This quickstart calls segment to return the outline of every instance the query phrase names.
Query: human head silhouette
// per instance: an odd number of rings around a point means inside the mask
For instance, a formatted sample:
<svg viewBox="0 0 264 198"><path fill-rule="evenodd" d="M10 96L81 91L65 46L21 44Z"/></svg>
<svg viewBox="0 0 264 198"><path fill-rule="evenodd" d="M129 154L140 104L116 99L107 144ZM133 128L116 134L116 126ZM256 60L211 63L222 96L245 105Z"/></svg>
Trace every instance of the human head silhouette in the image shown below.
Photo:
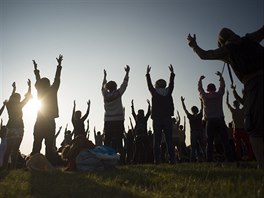
<svg viewBox="0 0 264 198"><path fill-rule="evenodd" d="M45 89L50 87L50 80L48 78L44 77L42 78L41 78L39 83L41 87L41 88Z"/></svg>
<svg viewBox="0 0 264 198"><path fill-rule="evenodd" d="M107 82L107 84L105 86L108 91L109 89L109 92L115 91L117 89L117 85L115 81L111 81Z"/></svg>
<svg viewBox="0 0 264 198"><path fill-rule="evenodd" d="M20 102L21 98L21 95L18 93L14 93L10 96L9 101L11 102L15 102L16 103Z"/></svg>
<svg viewBox="0 0 264 198"><path fill-rule="evenodd" d="M231 30L232 29L226 28L222 28L219 33L218 36L218 47L220 47L225 46L227 42L235 38L236 38L240 37Z"/></svg>
<svg viewBox="0 0 264 198"><path fill-rule="evenodd" d="M191 110L193 114L197 114L199 111L197 107L196 106L192 106Z"/></svg>
<svg viewBox="0 0 264 198"><path fill-rule="evenodd" d="M80 119L81 117L81 111L77 110L76 112L75 110L74 117L76 119Z"/></svg>
<svg viewBox="0 0 264 198"><path fill-rule="evenodd" d="M215 92L216 90L216 88L214 84L213 83L209 83L211 84L208 84L207 89L208 92Z"/></svg>
<svg viewBox="0 0 264 198"><path fill-rule="evenodd" d="M164 79L160 79L158 80L157 80L155 84L155 88L166 88L166 81Z"/></svg>

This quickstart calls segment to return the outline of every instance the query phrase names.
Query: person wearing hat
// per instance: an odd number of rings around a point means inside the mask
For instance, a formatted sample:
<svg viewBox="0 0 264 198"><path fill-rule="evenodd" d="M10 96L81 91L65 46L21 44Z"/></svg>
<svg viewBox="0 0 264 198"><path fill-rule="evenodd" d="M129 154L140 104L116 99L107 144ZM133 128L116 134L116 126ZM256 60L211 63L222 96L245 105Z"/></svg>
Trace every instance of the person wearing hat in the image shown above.
<svg viewBox="0 0 264 198"><path fill-rule="evenodd" d="M198 85L198 89L199 93L204 105L204 116L206 121L207 143L206 158L208 162L212 162L213 160L214 141L215 137L219 135L225 151L225 156L227 161L232 161L231 153L228 141L228 133L226 124L225 124L223 108L223 96L225 92L225 83L224 79L219 71L215 74L219 76L220 86L218 91L216 90L216 86L212 83L208 84L207 87L207 93L203 88L202 80L206 77L202 75L199 80Z"/></svg>
<svg viewBox="0 0 264 198"><path fill-rule="evenodd" d="M230 65L235 74L244 86L244 94L243 98L244 102L244 121L245 128L249 135L254 154L258 163L258 167L264 168L264 139L263 116L263 84L264 52L264 48L260 43L264 38L264 25L259 29L251 33L247 33L245 36L241 37L228 28L222 28L218 36L218 48L209 50L205 50L199 47L196 42L196 38L195 33L192 37L189 33L187 39L189 45L200 58L204 60L221 60ZM231 80L232 82L232 78L230 74Z"/></svg>

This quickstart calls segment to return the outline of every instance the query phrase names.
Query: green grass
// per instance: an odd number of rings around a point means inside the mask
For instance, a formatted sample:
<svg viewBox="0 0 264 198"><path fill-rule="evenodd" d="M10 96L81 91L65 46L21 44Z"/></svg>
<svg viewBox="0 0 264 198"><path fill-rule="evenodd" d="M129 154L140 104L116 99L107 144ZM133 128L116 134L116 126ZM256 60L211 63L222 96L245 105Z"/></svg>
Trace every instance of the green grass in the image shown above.
<svg viewBox="0 0 264 198"><path fill-rule="evenodd" d="M119 198L142 197L160 198L175 197L179 198L190 197L210 197L239 198L250 197L254 198L259 197L264 197L264 171L256 168L237 168L235 164L230 163L226 164L206 163L195 164L181 163L183 164L169 165L165 164L157 165L137 165L119 166L115 170L90 173L70 172L65 172L58 170L50 172L32 172L23 170L7 171L0 172L0 197L7 198L17 197L22 198L77 198L88 197L95 198L110 197Z"/></svg>

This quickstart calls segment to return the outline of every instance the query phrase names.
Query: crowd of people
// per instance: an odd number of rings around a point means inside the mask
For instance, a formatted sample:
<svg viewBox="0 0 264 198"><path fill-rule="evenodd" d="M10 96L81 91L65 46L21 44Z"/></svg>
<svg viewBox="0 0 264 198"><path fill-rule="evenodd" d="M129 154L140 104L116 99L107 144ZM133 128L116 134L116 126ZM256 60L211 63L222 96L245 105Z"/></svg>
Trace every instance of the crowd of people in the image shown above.
<svg viewBox="0 0 264 198"><path fill-rule="evenodd" d="M201 59L221 60L227 63L232 84L233 94L236 99L231 107L229 100L229 92L226 93L226 104L232 114L232 122L227 126L224 119L223 102L226 89L225 81L220 71L215 72L220 81L219 90L214 83L208 84L205 91L202 81L206 76L201 76L198 81L198 92L201 104L200 109L192 105L190 114L185 104L185 98L181 95L181 103L185 113L182 125L179 111L175 117L173 95L175 74L173 66L169 64L170 78L168 83L163 79L159 79L153 85L150 74L152 68L148 65L146 69L146 80L151 97L151 101L147 100L148 108L146 114L143 109L139 109L136 114L134 106L134 100L131 101L131 114L134 119L134 127L130 118L131 127L126 131L124 125L125 114L122 102L122 96L127 88L129 81L130 66L126 64L124 80L118 88L116 81L107 81L107 73L105 69L101 91L104 103L104 128L102 132L94 130L95 143L89 140L90 131L89 126L85 130L85 122L88 118L91 102L87 101L87 110L83 116L81 110L76 110L76 102L73 103L72 120L73 132L65 128L63 141L60 148L56 148L56 139L62 128L56 133L56 124L55 120L59 115L57 92L59 91L63 57L59 54L54 81L52 85L48 78L40 76L38 65L33 59L34 73L36 78L35 87L37 91L37 96L42 105L42 109L38 112L33 132L34 138L32 151L26 160L30 160L31 157L40 153L43 139L45 142L45 158L54 166L65 166L65 170L76 170L76 158L83 149L93 149L97 146L106 146L115 150L120 155L119 164L125 164L166 163L173 164L181 162L202 162L225 161L230 162L244 160L256 160L259 167L264 167L263 124L263 47L259 43L264 39L264 27L241 38L228 28L224 28L220 31L218 39L218 48L214 50L204 50L198 46L195 34L187 36L188 44ZM9 99L4 102L0 110L0 116L6 108L8 115L8 120L5 126L1 121L1 129L0 162L1 169L17 169L18 159L21 155L19 149L24 133L23 115L22 110L31 97L31 81L28 79L28 91L22 101L20 94L16 92L16 82L12 84L13 89ZM243 96L238 95L232 80L231 68L244 86ZM190 126L190 146L186 147L186 117ZM147 127L148 118L152 119L152 130Z"/></svg>

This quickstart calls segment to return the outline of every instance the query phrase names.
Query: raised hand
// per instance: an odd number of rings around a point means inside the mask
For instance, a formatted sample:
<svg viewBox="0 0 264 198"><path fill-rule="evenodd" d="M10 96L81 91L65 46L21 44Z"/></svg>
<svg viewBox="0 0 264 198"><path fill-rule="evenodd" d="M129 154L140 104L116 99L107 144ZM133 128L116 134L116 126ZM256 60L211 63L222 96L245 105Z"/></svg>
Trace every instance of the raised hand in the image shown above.
<svg viewBox="0 0 264 198"><path fill-rule="evenodd" d="M182 95L181 97L181 101L184 102L185 99Z"/></svg>
<svg viewBox="0 0 264 198"><path fill-rule="evenodd" d="M220 71L216 71L218 72L214 73L220 77L222 76L221 72Z"/></svg>
<svg viewBox="0 0 264 198"><path fill-rule="evenodd" d="M170 64L169 69L171 73L174 73L174 70L172 64Z"/></svg>
<svg viewBox="0 0 264 198"><path fill-rule="evenodd" d="M194 33L193 38L189 33L187 39L189 43L188 43L190 47L194 47L197 46L196 40L196 36Z"/></svg>
<svg viewBox="0 0 264 198"><path fill-rule="evenodd" d="M107 74L106 70L104 68L104 76L106 79Z"/></svg>
<svg viewBox="0 0 264 198"><path fill-rule="evenodd" d="M37 70L37 64L35 60L31 60L33 61L34 69L35 70Z"/></svg>
<svg viewBox="0 0 264 198"><path fill-rule="evenodd" d="M132 98L131 103L131 105L134 106L134 103Z"/></svg>
<svg viewBox="0 0 264 198"><path fill-rule="evenodd" d="M61 66L61 63L63 59L63 57L60 53L59 58L56 58L57 62L58 62L58 66Z"/></svg>
<svg viewBox="0 0 264 198"><path fill-rule="evenodd" d="M129 73L130 69L129 65L126 65L125 69L126 73Z"/></svg>
<svg viewBox="0 0 264 198"><path fill-rule="evenodd" d="M30 88L31 86L31 81L32 80L28 79L27 83Z"/></svg>
<svg viewBox="0 0 264 198"><path fill-rule="evenodd" d="M201 77L200 75L200 80L202 80L206 77L203 75Z"/></svg>
<svg viewBox="0 0 264 198"><path fill-rule="evenodd" d="M150 105L150 100L148 98L147 101L148 105Z"/></svg>
<svg viewBox="0 0 264 198"><path fill-rule="evenodd" d="M151 69L151 68L148 64L147 69L147 74L149 74Z"/></svg>
<svg viewBox="0 0 264 198"><path fill-rule="evenodd" d="M88 107L90 107L91 101L89 99L87 103Z"/></svg>
<svg viewBox="0 0 264 198"><path fill-rule="evenodd" d="M12 86L15 90L16 86L16 83L14 82L13 81Z"/></svg>

